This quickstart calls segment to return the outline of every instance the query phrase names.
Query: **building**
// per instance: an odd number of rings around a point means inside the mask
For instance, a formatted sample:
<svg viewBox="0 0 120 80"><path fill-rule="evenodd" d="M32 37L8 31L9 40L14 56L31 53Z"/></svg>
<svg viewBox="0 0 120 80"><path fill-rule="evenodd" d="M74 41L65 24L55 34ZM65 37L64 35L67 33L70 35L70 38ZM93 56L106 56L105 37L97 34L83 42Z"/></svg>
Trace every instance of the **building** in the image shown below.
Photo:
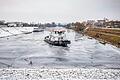
<svg viewBox="0 0 120 80"><path fill-rule="evenodd" d="M0 24L2 24L2 26L5 22L5 20L0 20Z"/></svg>
<svg viewBox="0 0 120 80"><path fill-rule="evenodd" d="M91 25L92 27L95 23L95 20L87 20L86 25ZM84 21L84 23L85 23L85 22Z"/></svg>
<svg viewBox="0 0 120 80"><path fill-rule="evenodd" d="M8 22L7 25L9 27L23 27L23 23L21 22Z"/></svg>
<svg viewBox="0 0 120 80"><path fill-rule="evenodd" d="M94 25L98 27L105 27L105 24L106 20L97 20L97 21Z"/></svg>
<svg viewBox="0 0 120 80"><path fill-rule="evenodd" d="M105 23L106 27L111 28L120 28L120 21L109 21Z"/></svg>
<svg viewBox="0 0 120 80"><path fill-rule="evenodd" d="M16 27L17 25L13 23L8 23L8 25L6 26L11 27Z"/></svg>

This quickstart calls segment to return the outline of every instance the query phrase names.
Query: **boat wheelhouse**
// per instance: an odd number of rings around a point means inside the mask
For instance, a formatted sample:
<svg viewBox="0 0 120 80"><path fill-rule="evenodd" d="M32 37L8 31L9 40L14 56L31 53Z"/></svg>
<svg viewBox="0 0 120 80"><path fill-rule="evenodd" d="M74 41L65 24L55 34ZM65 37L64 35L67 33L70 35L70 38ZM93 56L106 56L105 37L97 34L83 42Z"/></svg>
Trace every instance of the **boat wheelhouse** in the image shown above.
<svg viewBox="0 0 120 80"><path fill-rule="evenodd" d="M66 39L65 30L52 30L50 34L50 35L45 37L44 41L52 45L59 46L67 47L67 45L71 43L70 41Z"/></svg>

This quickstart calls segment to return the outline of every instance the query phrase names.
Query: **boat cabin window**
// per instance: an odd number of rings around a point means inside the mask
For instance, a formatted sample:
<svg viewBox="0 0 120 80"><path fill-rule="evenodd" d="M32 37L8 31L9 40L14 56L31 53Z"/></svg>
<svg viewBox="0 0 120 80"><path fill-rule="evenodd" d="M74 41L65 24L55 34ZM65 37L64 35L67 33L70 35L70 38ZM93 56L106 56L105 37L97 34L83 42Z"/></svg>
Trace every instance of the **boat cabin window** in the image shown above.
<svg viewBox="0 0 120 80"><path fill-rule="evenodd" d="M59 35L63 33L62 32L58 32Z"/></svg>
<svg viewBox="0 0 120 80"><path fill-rule="evenodd" d="M63 37L59 37L58 40L63 40L64 38Z"/></svg>
<svg viewBox="0 0 120 80"><path fill-rule="evenodd" d="M53 33L55 34L59 34L59 35L64 34L64 31L54 31ZM52 32L51 32L52 33Z"/></svg>
<svg viewBox="0 0 120 80"><path fill-rule="evenodd" d="M49 36L46 36L46 38L49 38Z"/></svg>
<svg viewBox="0 0 120 80"><path fill-rule="evenodd" d="M57 33L55 30L55 35Z"/></svg>

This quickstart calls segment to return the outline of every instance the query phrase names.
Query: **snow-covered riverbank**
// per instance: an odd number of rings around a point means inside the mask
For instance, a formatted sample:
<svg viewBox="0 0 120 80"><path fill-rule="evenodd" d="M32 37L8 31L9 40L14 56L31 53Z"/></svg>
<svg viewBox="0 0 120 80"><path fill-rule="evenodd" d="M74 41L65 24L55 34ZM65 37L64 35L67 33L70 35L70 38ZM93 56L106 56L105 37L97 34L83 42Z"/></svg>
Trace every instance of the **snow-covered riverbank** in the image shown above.
<svg viewBox="0 0 120 80"><path fill-rule="evenodd" d="M0 69L0 80L119 80L120 78L120 70L106 69Z"/></svg>
<svg viewBox="0 0 120 80"><path fill-rule="evenodd" d="M33 31L33 27L0 27L0 37L5 37L15 35L26 33L29 33Z"/></svg>

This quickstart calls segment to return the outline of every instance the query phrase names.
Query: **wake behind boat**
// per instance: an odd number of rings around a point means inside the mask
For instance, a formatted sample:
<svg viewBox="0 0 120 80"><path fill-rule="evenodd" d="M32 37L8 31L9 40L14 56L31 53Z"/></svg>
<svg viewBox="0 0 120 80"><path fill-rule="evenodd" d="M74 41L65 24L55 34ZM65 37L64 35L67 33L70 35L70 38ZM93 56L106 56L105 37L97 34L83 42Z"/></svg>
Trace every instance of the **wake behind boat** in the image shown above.
<svg viewBox="0 0 120 80"><path fill-rule="evenodd" d="M50 35L45 37L44 41L52 45L59 46L67 47L67 45L71 43L70 41L66 39L65 30L52 30L50 34Z"/></svg>

